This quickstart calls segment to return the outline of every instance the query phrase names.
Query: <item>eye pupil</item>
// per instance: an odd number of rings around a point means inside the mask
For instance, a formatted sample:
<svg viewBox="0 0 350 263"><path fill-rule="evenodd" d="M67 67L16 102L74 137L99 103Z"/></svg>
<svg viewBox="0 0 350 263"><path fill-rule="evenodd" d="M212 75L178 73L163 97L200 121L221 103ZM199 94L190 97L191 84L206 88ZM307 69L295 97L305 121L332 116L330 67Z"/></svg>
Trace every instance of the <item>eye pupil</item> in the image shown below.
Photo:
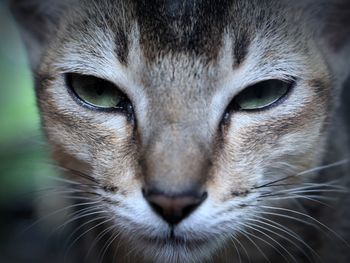
<svg viewBox="0 0 350 263"><path fill-rule="evenodd" d="M262 89L256 89L255 92L255 96L259 99L263 98L264 92L264 90Z"/></svg>
<svg viewBox="0 0 350 263"><path fill-rule="evenodd" d="M100 96L104 93L104 91L103 87L102 87L98 85L96 88L96 94Z"/></svg>

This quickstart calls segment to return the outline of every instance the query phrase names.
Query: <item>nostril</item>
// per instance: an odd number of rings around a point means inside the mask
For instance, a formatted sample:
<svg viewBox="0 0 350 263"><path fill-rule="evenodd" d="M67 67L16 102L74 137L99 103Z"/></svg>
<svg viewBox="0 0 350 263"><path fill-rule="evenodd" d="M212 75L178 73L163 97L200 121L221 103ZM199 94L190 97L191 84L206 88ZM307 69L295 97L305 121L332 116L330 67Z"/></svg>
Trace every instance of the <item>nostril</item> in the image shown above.
<svg viewBox="0 0 350 263"><path fill-rule="evenodd" d="M147 193L143 190L144 197L149 203L155 212L171 225L177 224L192 213L207 197L207 193L206 192L200 195L194 192L189 192L170 196L165 194L158 191L151 191Z"/></svg>
<svg viewBox="0 0 350 263"><path fill-rule="evenodd" d="M196 209L207 197L207 192L204 192L201 197L196 199L193 203L194 204L190 204L184 207L182 212L184 216L185 217L186 217Z"/></svg>
<svg viewBox="0 0 350 263"><path fill-rule="evenodd" d="M156 213L160 215L164 214L166 212L164 212L162 207L153 202L149 202L151 206Z"/></svg>

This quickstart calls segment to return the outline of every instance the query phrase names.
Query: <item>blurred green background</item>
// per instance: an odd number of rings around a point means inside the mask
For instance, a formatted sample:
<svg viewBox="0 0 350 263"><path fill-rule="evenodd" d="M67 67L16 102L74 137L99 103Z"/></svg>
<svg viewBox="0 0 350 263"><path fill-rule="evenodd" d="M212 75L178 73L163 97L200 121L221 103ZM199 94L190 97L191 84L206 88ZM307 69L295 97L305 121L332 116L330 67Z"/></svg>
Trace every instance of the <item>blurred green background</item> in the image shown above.
<svg viewBox="0 0 350 263"><path fill-rule="evenodd" d="M50 177L55 175L45 142L40 129L40 120L36 105L32 76L30 71L24 46L21 40L19 32L10 12L4 1L0 0L0 137L0 263L56 262L62 262L57 255L59 245L48 239L47 234L48 232L43 223L32 226L33 221L37 220L41 201L54 199L41 190L48 187ZM61 244L62 240L56 243Z"/></svg>
<svg viewBox="0 0 350 263"><path fill-rule="evenodd" d="M50 167L47 157L47 151L44 144L40 129L40 120L37 111L33 86L32 77L28 65L26 54L19 33L8 9L4 2L0 0L0 86L1 90L0 95L0 177L0 206L3 207L13 202L18 199L23 199L23 195L31 193L37 187L39 182L48 175L52 173Z"/></svg>

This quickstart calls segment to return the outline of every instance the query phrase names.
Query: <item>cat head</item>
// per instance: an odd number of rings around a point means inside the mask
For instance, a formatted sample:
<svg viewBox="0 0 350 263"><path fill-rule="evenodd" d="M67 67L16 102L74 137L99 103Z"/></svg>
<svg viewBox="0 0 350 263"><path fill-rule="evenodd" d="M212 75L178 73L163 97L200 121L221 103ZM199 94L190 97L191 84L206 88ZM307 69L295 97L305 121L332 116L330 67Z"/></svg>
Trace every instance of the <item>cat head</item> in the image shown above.
<svg viewBox="0 0 350 263"><path fill-rule="evenodd" d="M295 183L308 181L311 177L298 175L318 164L323 156L325 140L345 72L337 69L340 60L346 53L346 32L339 30L337 36L332 36L331 20L336 18L340 28L345 22L333 13L341 2L329 2L314 14L311 2L288 4L283 1L97 1L19 1L12 1L15 14L22 23L36 81L36 89L43 127L57 163L71 171L70 176L97 197L98 204L116 226L120 238L133 245L137 251L154 260L198 260L210 256L216 249L246 230L246 221L263 214L265 207L273 201L265 197L275 192L274 183L284 178ZM283 207L285 202L280 201L278 206Z"/></svg>

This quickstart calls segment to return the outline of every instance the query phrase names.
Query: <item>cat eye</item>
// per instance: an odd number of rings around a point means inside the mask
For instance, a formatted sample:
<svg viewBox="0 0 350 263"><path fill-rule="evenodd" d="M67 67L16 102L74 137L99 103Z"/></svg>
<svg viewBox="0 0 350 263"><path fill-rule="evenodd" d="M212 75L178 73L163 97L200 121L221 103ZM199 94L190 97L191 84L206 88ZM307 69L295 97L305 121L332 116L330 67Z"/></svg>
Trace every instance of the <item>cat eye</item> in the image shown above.
<svg viewBox="0 0 350 263"><path fill-rule="evenodd" d="M269 80L260 82L254 85L248 87L241 92L234 98L233 102L233 106L235 110L242 110L246 111L259 110L270 107L271 106L278 102L287 95L290 90L292 86L293 82L289 82L275 79L276 80Z"/></svg>
<svg viewBox="0 0 350 263"><path fill-rule="evenodd" d="M66 82L68 86L76 97L86 106L91 107L96 109L107 110L115 110L113 109L121 110L130 111L132 106L130 100L113 84L105 80L92 76L76 74L66 74Z"/></svg>

